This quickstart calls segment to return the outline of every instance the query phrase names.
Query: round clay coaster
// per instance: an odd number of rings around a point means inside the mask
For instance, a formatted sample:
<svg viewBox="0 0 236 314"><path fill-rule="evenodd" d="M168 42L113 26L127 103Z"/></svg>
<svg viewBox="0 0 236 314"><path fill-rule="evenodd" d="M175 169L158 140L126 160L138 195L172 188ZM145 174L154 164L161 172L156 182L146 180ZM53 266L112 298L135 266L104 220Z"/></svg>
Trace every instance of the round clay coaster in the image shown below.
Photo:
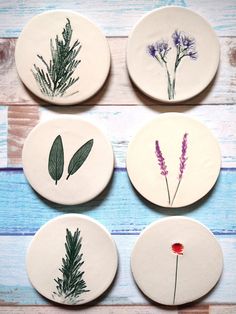
<svg viewBox="0 0 236 314"><path fill-rule="evenodd" d="M57 10L40 14L32 18L26 25L22 31L17 41L15 53L15 58L17 70L20 77L23 82L29 89L33 93L39 97L51 103L67 105L79 103L94 95L103 85L109 72L110 66L110 53L108 44L105 37L95 24L79 14L72 11L62 10Z"/></svg>
<svg viewBox="0 0 236 314"><path fill-rule="evenodd" d="M200 16L194 12L184 8L171 6L158 9L153 11L144 16L137 24L133 30L129 38L127 48L127 65L130 76L134 83L147 95L155 99L167 102L174 102L186 100L196 95L208 86L215 75L218 67L220 54L219 43L215 33L209 24Z"/></svg>
<svg viewBox="0 0 236 314"><path fill-rule="evenodd" d="M31 186L40 194L47 199L57 203L69 205L79 204L90 200L96 197L107 185L112 175L114 166L114 157L111 144L105 137L100 130L88 122L82 120L65 118L60 118L37 125L30 133L25 141L22 154L22 160L24 172Z"/></svg>
<svg viewBox="0 0 236 314"><path fill-rule="evenodd" d="M51 220L38 230L29 246L26 261L28 275L31 282L35 289L42 295L50 300L63 304L72 305L83 304L92 301L101 295L111 284L115 276L118 264L118 257L115 243L106 229L96 221L83 215L73 214L67 214Z"/></svg>
<svg viewBox="0 0 236 314"><path fill-rule="evenodd" d="M221 275L223 267L223 255L219 244L212 233L203 225L198 222L188 218L180 217L172 217L162 219L153 223L142 232L134 247L131 258L131 266L133 275L136 282L143 293L156 302L167 305L178 305L194 301L205 295L215 286Z"/></svg>
<svg viewBox="0 0 236 314"><path fill-rule="evenodd" d="M220 172L221 156L219 146L216 140L210 131L200 122L183 114L173 113L160 114L161 115L141 129L129 145L127 157L127 169L131 182L140 194L151 202L164 207L182 207L194 203L208 193L215 183Z"/></svg>

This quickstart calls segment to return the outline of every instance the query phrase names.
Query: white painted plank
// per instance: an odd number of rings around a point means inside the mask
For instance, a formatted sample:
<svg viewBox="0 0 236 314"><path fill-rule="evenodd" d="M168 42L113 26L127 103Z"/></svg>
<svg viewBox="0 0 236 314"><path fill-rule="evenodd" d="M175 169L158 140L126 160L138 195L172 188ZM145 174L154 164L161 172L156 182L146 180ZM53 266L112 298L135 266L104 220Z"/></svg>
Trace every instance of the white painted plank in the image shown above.
<svg viewBox="0 0 236 314"><path fill-rule="evenodd" d="M25 264L25 253L32 236L2 236L0 243L0 263L1 267L0 274L0 300L9 303L28 304L32 305L37 304L47 304L47 301L36 293L29 283L26 273ZM138 236L130 235L115 235L114 239L117 245L119 254L119 271L112 287L104 297L100 299L98 304L137 304L148 305L148 300L142 294L135 284L130 271L130 257L133 246ZM224 236L217 237L224 252L224 271L220 281L216 288L201 301L205 304L224 303L234 303L236 299L236 265L235 261L236 257L236 237L231 238Z"/></svg>
<svg viewBox="0 0 236 314"><path fill-rule="evenodd" d="M66 115L81 118L83 118L93 123L103 130L103 131L112 142L116 158L116 167L125 167L127 147L130 141L134 137L138 130L161 113L170 112L178 112L185 113L189 116L197 119L206 125L213 133L218 140L220 144L222 152L222 167L236 167L236 142L235 138L236 130L236 107L234 106L176 106L165 106L141 106L137 107L133 106L100 107L90 107L86 112L82 107L68 108ZM50 107L48 108L45 107L41 109L41 121L43 121L65 115L65 111L61 108Z"/></svg>
<svg viewBox="0 0 236 314"><path fill-rule="evenodd" d="M128 35L135 23L145 14L149 11L167 5L177 5L189 8L199 13L209 21L219 35L234 35L236 30L235 19L236 5L234 0L222 1L218 0L159 0L155 1L151 0L122 0L110 1L106 0L74 1L60 1L52 0L49 2L46 0L33 0L29 1L13 0L10 1L2 0L0 4L0 37L14 37L18 36L22 28L28 20L36 14L42 13L47 10L58 9L69 9L74 10L85 15L92 20L104 31L106 35L115 36Z"/></svg>

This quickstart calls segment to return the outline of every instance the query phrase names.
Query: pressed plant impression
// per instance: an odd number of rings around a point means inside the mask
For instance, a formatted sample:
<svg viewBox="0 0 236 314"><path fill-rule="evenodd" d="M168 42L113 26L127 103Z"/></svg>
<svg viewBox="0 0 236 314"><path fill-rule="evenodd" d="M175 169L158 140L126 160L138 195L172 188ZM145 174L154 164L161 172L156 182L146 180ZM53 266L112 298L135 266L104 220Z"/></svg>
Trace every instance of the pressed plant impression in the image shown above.
<svg viewBox="0 0 236 314"><path fill-rule="evenodd" d="M187 57L192 60L197 60L197 55L195 39L188 36L182 31L175 30L172 36L173 43L176 50L176 55L174 65L170 65L168 62L168 53L172 48L166 40L161 40L147 46L147 50L148 54L158 62L165 70L167 78L167 87L168 99L172 101L175 97L176 91L176 78L177 70L181 63L182 59ZM173 66L173 71L170 70Z"/></svg>
<svg viewBox="0 0 236 314"><path fill-rule="evenodd" d="M173 305L175 304L176 296L177 286L178 276L178 272L179 256L183 256L184 246L180 243L173 243L171 249L172 247L172 254L173 252L176 256L175 274L175 276L174 290L173 297Z"/></svg>
<svg viewBox="0 0 236 314"><path fill-rule="evenodd" d="M167 168L164 157L163 156L160 148L159 141L156 141L155 144L155 153L158 160L158 163L160 167L161 172L160 173L161 175L165 177L165 181L168 195L168 202L170 205L170 194L168 182L167 176L168 174Z"/></svg>
<svg viewBox="0 0 236 314"><path fill-rule="evenodd" d="M58 182L61 178L63 174L64 168L64 151L62 139L60 135L58 135L54 141L51 148L49 153L48 164L48 171L51 177L55 182L56 186ZM69 163L68 170L68 174L66 178L67 181L71 175L75 174L84 163L85 161L88 157L90 153L93 146L94 141L95 140L91 139L88 141L79 148L72 157Z"/></svg>
<svg viewBox="0 0 236 314"><path fill-rule="evenodd" d="M171 201L170 192L168 181L168 172L166 163L161 150L160 145L158 140L155 141L155 153L158 160L158 162L161 171L160 174L165 177L165 180L168 198L168 203L171 207L172 206L177 195L181 181L183 177L184 171L186 167L186 164L188 157L186 156L187 152L188 143L187 141L188 133L184 133L182 141L181 155L179 159L180 161L179 168L178 183L173 197Z"/></svg>
<svg viewBox="0 0 236 314"><path fill-rule="evenodd" d="M178 183L175 191L174 196L172 200L171 205L173 205L174 201L178 191L181 181L183 177L184 171L186 167L186 163L188 158L186 155L187 153L187 141L188 133L185 133L183 137L182 144L181 155L179 159L180 159L179 170Z"/></svg>
<svg viewBox="0 0 236 314"><path fill-rule="evenodd" d="M70 18L67 18L67 21L63 29L62 34L62 39L57 35L55 39L50 38L50 45L51 59L47 62L44 57L38 54L37 57L41 60L41 65L34 64L32 71L34 77L39 87L42 94L51 98L56 97L71 96L66 92L69 92L69 88L73 85L79 80L79 76L72 77L78 66L81 61L77 57L79 53L82 46L78 39L74 42L72 42L72 38L73 30L71 26ZM73 93L74 94L78 92L78 90Z"/></svg>
<svg viewBox="0 0 236 314"><path fill-rule="evenodd" d="M76 304L84 300L79 298L82 294L91 291L87 289L87 285L84 279L83 280L84 273L81 269L84 263L83 257L83 253L81 253L82 243L82 238L80 234L80 230L77 228L73 234L69 229L66 229L66 235L65 250L66 252L65 257L62 258L62 266L58 269L62 274L62 278L57 278L53 280L57 283L56 287L57 291L54 291L52 297L56 296L60 298L62 303L70 304L71 305Z"/></svg>

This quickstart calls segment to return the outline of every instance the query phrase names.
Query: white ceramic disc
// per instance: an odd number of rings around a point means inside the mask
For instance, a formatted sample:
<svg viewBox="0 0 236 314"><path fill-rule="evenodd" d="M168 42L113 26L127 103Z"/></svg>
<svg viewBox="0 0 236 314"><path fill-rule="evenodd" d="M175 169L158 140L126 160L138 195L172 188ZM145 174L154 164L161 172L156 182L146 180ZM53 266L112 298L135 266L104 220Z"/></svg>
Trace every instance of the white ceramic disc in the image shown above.
<svg viewBox="0 0 236 314"><path fill-rule="evenodd" d="M115 276L118 264L118 256L115 243L106 229L96 221L84 215L72 214L68 214L52 219L37 231L28 249L26 261L28 275L31 282L35 289L42 295L50 300L63 304L74 305L87 303L97 298L110 286Z"/></svg>
<svg viewBox="0 0 236 314"><path fill-rule="evenodd" d="M215 286L221 275L223 267L223 256L221 248L214 236L206 227L198 222L188 218L180 217L172 217L162 219L153 223L142 232L134 247L131 258L131 267L134 278L137 284L144 294L156 302L167 305L178 305L194 301L205 295Z"/></svg>
<svg viewBox="0 0 236 314"><path fill-rule="evenodd" d="M134 83L147 95L155 99L167 102L174 102L186 100L196 95L206 88L213 78L218 68L220 53L219 43L215 33L209 24L200 16L194 12L184 8L171 6L155 10L144 16L137 24L133 30L129 38L127 48L127 65L130 76Z"/></svg>
<svg viewBox="0 0 236 314"><path fill-rule="evenodd" d="M127 156L127 169L131 182L140 194L151 202L164 207L182 207L194 203L208 193L215 183L220 172L221 156L218 143L210 131L200 122L183 114L175 113L166 113L159 116L140 130L129 145Z"/></svg>
<svg viewBox="0 0 236 314"><path fill-rule="evenodd" d="M22 154L22 162L25 175L32 187L40 194L47 199L54 202L62 204L71 205L83 203L96 197L107 185L112 175L114 166L114 157L111 144L105 137L98 128L88 122L79 119L61 118L39 124L32 130L25 141Z"/></svg>
<svg viewBox="0 0 236 314"><path fill-rule="evenodd" d="M62 10L56 10L43 13L33 17L26 25L22 31L17 41L15 53L15 58L17 70L20 77L23 82L29 89L33 93L39 97L51 103L67 105L79 103L94 95L103 85L109 72L110 66L110 53L108 44L105 37L95 24L79 14L72 11Z"/></svg>

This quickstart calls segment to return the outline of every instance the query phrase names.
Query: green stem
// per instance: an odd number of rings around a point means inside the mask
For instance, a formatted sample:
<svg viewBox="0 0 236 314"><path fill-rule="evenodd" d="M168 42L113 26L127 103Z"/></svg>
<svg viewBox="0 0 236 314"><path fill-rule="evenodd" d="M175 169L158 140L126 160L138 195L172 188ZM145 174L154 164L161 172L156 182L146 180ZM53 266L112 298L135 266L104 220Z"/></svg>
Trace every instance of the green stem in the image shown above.
<svg viewBox="0 0 236 314"><path fill-rule="evenodd" d="M177 286L178 272L178 259L179 255L177 253L176 258L176 263L175 274L175 278L174 293L173 300L173 304L175 304L176 294Z"/></svg>
<svg viewBox="0 0 236 314"><path fill-rule="evenodd" d="M70 172L66 178L66 180L68 180L70 176Z"/></svg>
<svg viewBox="0 0 236 314"><path fill-rule="evenodd" d="M172 206L178 191L180 184L181 180L180 178L175 192L175 193L171 203L171 207Z"/></svg>
<svg viewBox="0 0 236 314"><path fill-rule="evenodd" d="M168 195L168 202L170 205L170 195L168 181L166 175L165 177L166 184Z"/></svg>
<svg viewBox="0 0 236 314"><path fill-rule="evenodd" d="M166 61L164 64L165 64L166 72L167 72L168 84L168 97L170 101L172 98L172 87L170 74L168 68Z"/></svg>

